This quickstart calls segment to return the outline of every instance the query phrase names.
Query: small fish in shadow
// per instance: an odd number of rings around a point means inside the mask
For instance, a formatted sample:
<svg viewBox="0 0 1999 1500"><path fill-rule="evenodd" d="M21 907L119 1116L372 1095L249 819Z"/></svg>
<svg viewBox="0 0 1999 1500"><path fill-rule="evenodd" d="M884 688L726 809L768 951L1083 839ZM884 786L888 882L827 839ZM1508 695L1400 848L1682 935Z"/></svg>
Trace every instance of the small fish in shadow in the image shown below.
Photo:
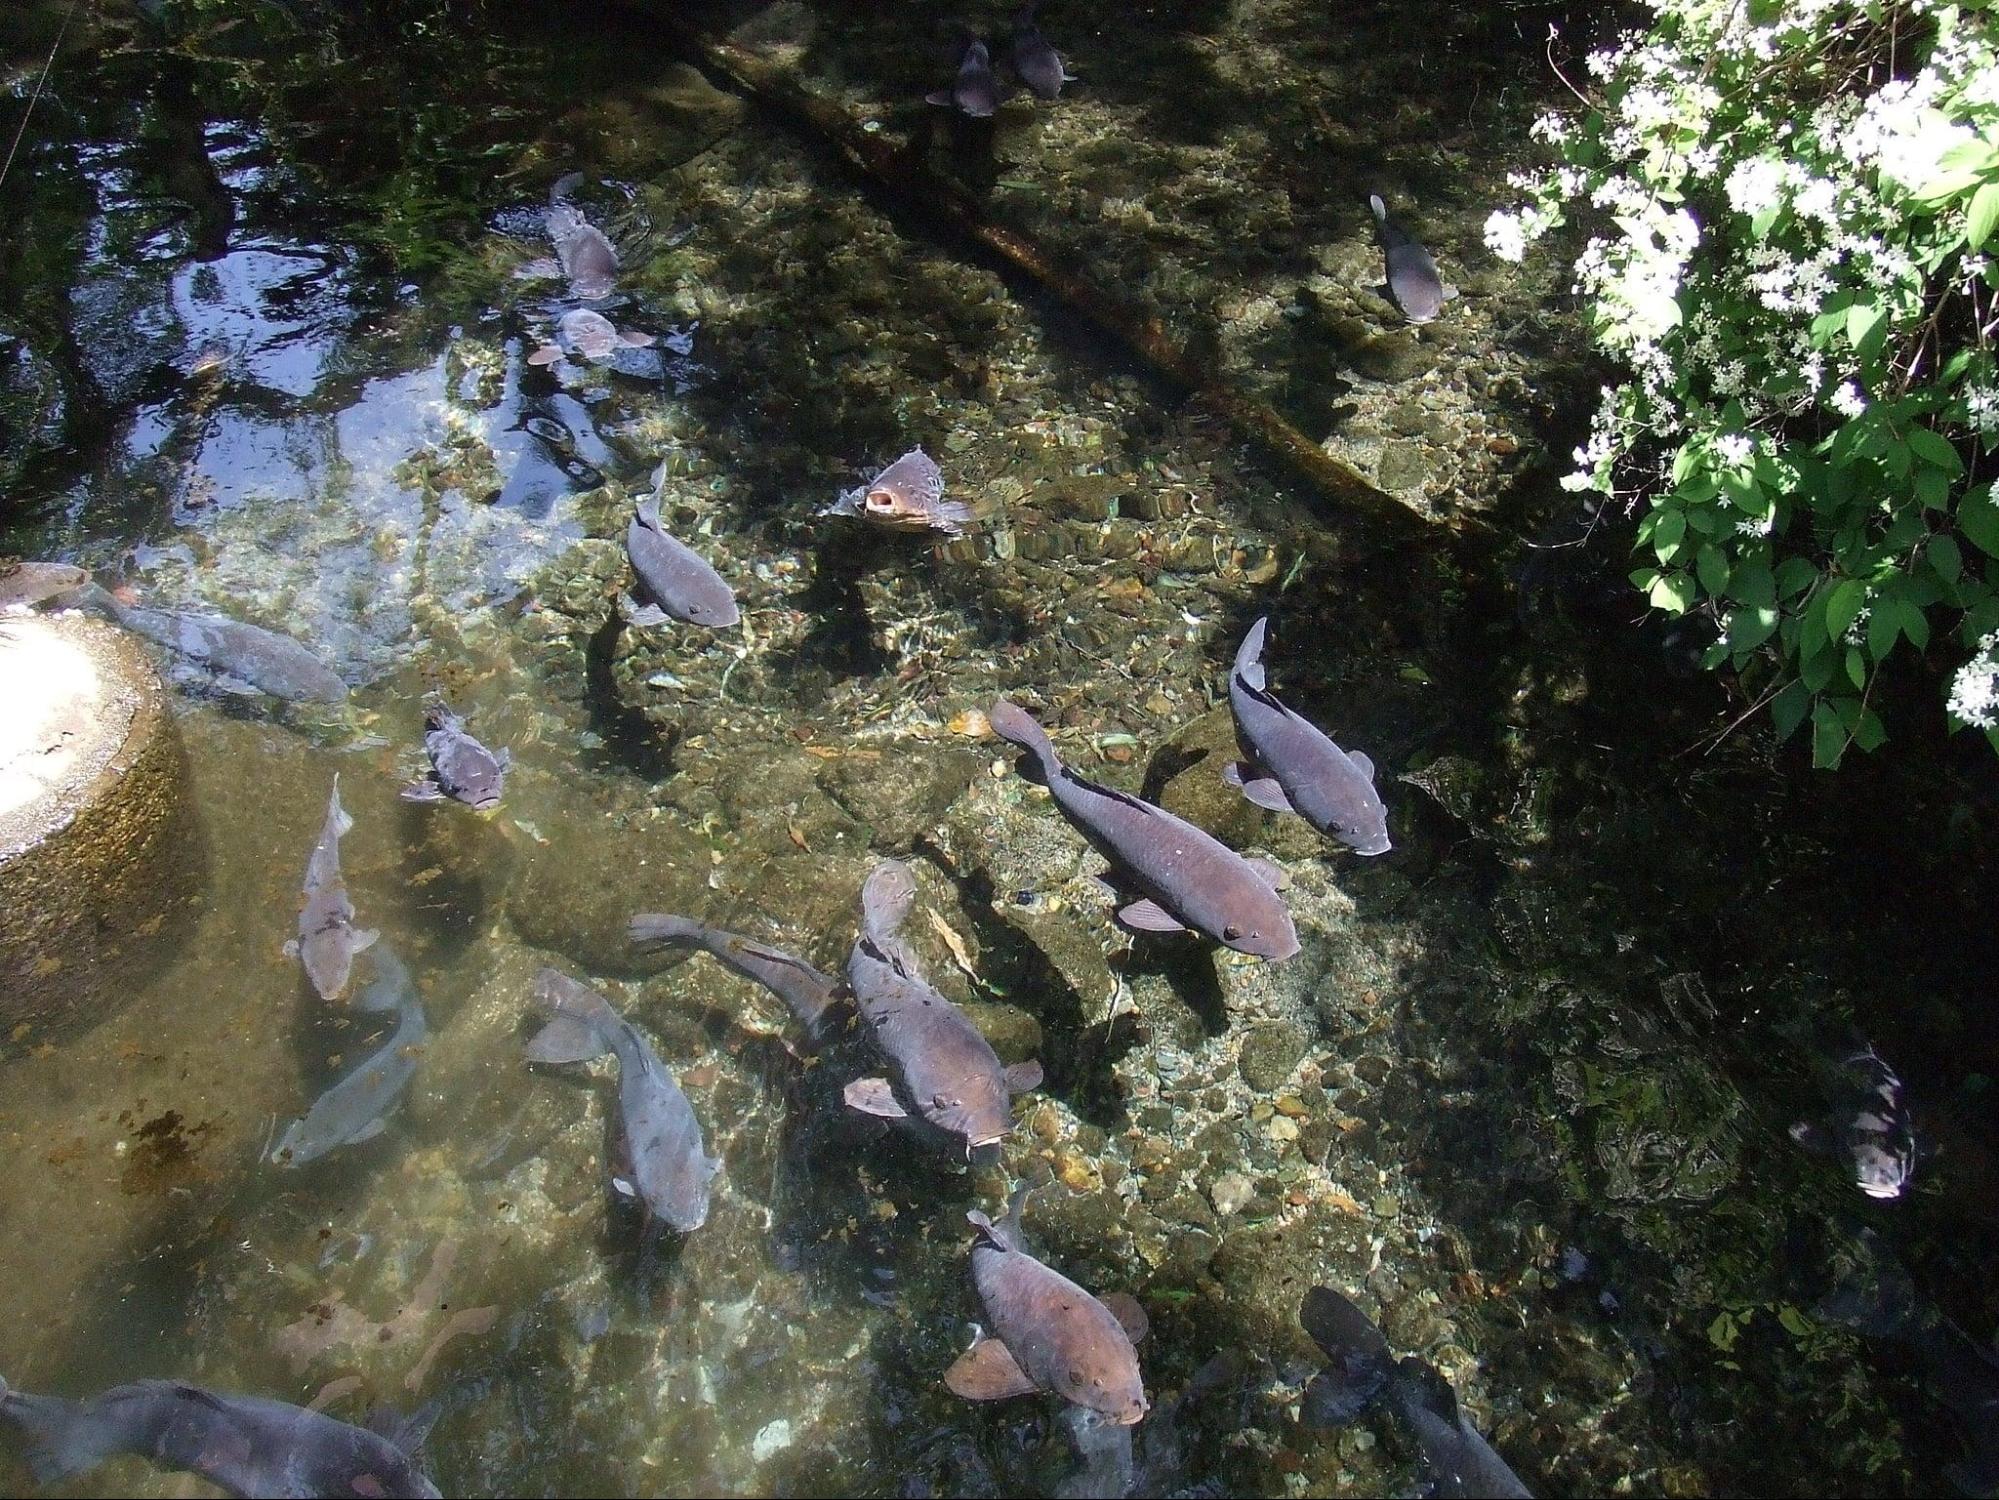
<svg viewBox="0 0 1999 1500"><path fill-rule="evenodd" d="M950 87L926 95L927 103L954 108L973 118L989 118L994 115L1001 98L1000 86L992 69L987 44L967 28L963 28L964 42L956 74Z"/></svg>
<svg viewBox="0 0 1999 1500"><path fill-rule="evenodd" d="M1396 221L1389 216L1381 196L1371 195L1368 202L1376 221L1377 237L1384 254L1387 280L1386 290L1411 324L1426 324L1438 316L1445 302L1459 295L1457 288L1442 281L1432 254Z"/></svg>
<svg viewBox="0 0 1999 1500"><path fill-rule="evenodd" d="M1014 71L1031 91L1043 100L1052 101L1058 98L1063 83L1074 80L1074 75L1067 72L1062 57L1039 29L1035 13L1038 5L1030 0L1013 17L1011 60Z"/></svg>
<svg viewBox="0 0 1999 1500"><path fill-rule="evenodd" d="M1835 1115L1830 1130L1807 1120L1792 1125L1789 1133L1794 1140L1810 1149L1846 1157L1854 1182L1866 1196L1887 1202L1902 1196L1915 1174L1919 1153L1913 1121L1905 1100L1902 1080L1870 1043L1850 1053L1840 1060Z"/></svg>
<svg viewBox="0 0 1999 1500"><path fill-rule="evenodd" d="M496 806L502 797L505 776L512 764L509 749L493 753L465 729L463 720L449 709L441 698L434 698L425 708L425 747L432 766L430 773L402 789L401 799L414 802L438 802L449 798L481 811Z"/></svg>
<svg viewBox="0 0 1999 1500"><path fill-rule="evenodd" d="M663 528L656 494L638 504L627 533L628 556L637 577L637 597L621 596L619 613L633 626L654 626L670 618L716 630L739 623L740 611L730 586L707 561Z"/></svg>
<svg viewBox="0 0 1999 1500"><path fill-rule="evenodd" d="M288 954L299 957L309 980L322 1000L338 1000L349 980L353 956L374 944L380 934L375 930L357 930L352 923L356 912L347 893L339 862L339 839L353 827L352 819L341 806L336 772L323 829L309 857L303 885L304 903L298 918L298 938L285 946Z"/></svg>
<svg viewBox="0 0 1999 1500"><path fill-rule="evenodd" d="M865 484L847 492L822 510L820 514L855 516L891 530L910 532L939 532L951 537L962 536L974 517L969 507L959 502L944 500L942 473L920 446L907 452Z"/></svg>
<svg viewBox="0 0 1999 1500"><path fill-rule="evenodd" d="M1101 1300L1027 1252L1021 1218L1028 1188L1024 1182L1015 1188L1005 1220L997 1226L981 1210L970 1211L968 1221L980 1232L971 1252L971 1275L992 1330L951 1366L943 1378L949 1390L969 1400L998 1400L1040 1391L1051 1392L1117 1426L1139 1423L1148 1410L1136 1349L1148 1324L1136 1300L1119 1293Z"/></svg>
<svg viewBox="0 0 1999 1500"><path fill-rule="evenodd" d="M0 1421L22 1433L35 1480L45 1484L84 1472L111 1457L131 1454L166 1470L189 1471L236 1497L438 1497L440 1492L418 1466L416 1454L438 1410L433 1406L375 1432L283 1401L219 1393L181 1381L144 1380L112 1388L80 1401L14 1391L0 1379Z"/></svg>
<svg viewBox="0 0 1999 1500"><path fill-rule="evenodd" d="M415 1075L428 1034L427 1020L408 970L385 942L374 948L375 980L355 1002L358 1009L370 1012L397 1011L398 1027L380 1047L321 1095L302 1118L290 1125L271 1152L270 1161L281 1166L299 1167L340 1147L368 1142L385 1130L388 1116Z"/></svg>
<svg viewBox="0 0 1999 1500"><path fill-rule="evenodd" d="M691 1103L659 1059L650 1042L595 991L550 967L536 977L535 1003L554 1012L553 1019L527 1044L527 1057L535 1063L581 1062L609 1053L617 1057L619 1072L618 1154L627 1172L613 1172L612 1187L622 1196L637 1200L647 1215L680 1233L689 1233L706 1223L713 1180L723 1166L720 1158L709 1157Z"/></svg>
<svg viewBox="0 0 1999 1500"><path fill-rule="evenodd" d="M1229 685L1230 703L1240 737L1250 752L1248 761L1227 766L1222 775L1255 805L1279 812L1297 814L1362 855L1378 855L1390 849L1385 808L1375 786L1373 764L1362 752L1345 752L1324 733L1280 702L1266 687L1262 659L1268 617L1257 619L1239 647Z"/></svg>

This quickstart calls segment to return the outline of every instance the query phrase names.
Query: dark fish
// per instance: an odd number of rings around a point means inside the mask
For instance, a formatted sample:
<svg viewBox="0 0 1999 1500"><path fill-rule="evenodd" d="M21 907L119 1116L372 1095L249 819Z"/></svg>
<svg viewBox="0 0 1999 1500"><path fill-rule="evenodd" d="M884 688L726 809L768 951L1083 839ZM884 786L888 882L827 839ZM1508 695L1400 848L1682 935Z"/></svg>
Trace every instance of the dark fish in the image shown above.
<svg viewBox="0 0 1999 1500"><path fill-rule="evenodd" d="M1012 65L1017 75L1040 98L1051 101L1057 99L1064 82L1073 81L1056 49L1048 42L1038 26L1035 16L1036 4L1023 5L1013 18Z"/></svg>
<svg viewBox="0 0 1999 1500"><path fill-rule="evenodd" d="M1332 1362L1307 1385L1302 1419L1314 1426L1344 1426L1383 1396L1416 1436L1432 1474L1436 1495L1455 1497L1529 1497L1530 1491L1460 1412L1452 1386L1430 1364L1410 1356L1396 1362L1379 1328L1350 1299L1321 1285L1308 1291L1299 1312L1302 1325Z"/></svg>
<svg viewBox="0 0 1999 1500"><path fill-rule="evenodd" d="M628 930L632 943L644 946L666 945L694 947L706 952L734 971L766 987L781 998L815 1039L821 1037L836 999L839 983L796 957L741 936L715 929L691 918L667 914L642 914L632 917Z"/></svg>
<svg viewBox="0 0 1999 1500"><path fill-rule="evenodd" d="M996 1400L1040 1390L1050 1392L1117 1425L1136 1424L1148 1410L1135 1345L1145 1332L1144 1313L1128 1295L1101 1300L1026 1252L1022 1231L1022 1211L1028 1188L1023 1184L1015 1189L1004 1224L996 1226L977 1209L966 1216L981 1233L971 1252L971 1275L992 1330L954 1363L944 1378L951 1391L970 1400Z"/></svg>
<svg viewBox="0 0 1999 1500"><path fill-rule="evenodd" d="M405 801L436 802L450 797L481 811L496 806L502 796L505 775L511 767L511 751L503 749L496 755L465 730L463 722L440 698L426 706L425 747L433 768L429 774L404 788L400 794Z"/></svg>
<svg viewBox="0 0 1999 1500"><path fill-rule="evenodd" d="M988 717L995 732L1034 756L1058 806L1078 829L1140 887L1146 898L1126 906L1117 915L1127 926L1144 931L1198 930L1239 951L1277 961L1296 955L1300 947L1288 908L1276 889L1279 872L1265 862L1247 860L1191 824L1143 800L1089 781L1064 768L1042 728L1018 706L1003 698L994 703Z"/></svg>
<svg viewBox="0 0 1999 1500"><path fill-rule="evenodd" d="M621 600L621 610L629 624L647 626L663 623L668 617L717 630L737 623L741 616L731 588L707 561L662 528L657 494L639 504L627 532L628 554L638 581L637 594L646 601L642 608L632 597Z"/></svg>
<svg viewBox="0 0 1999 1500"><path fill-rule="evenodd" d="M207 672L221 691L243 694L259 692L288 701L344 703L349 695L346 683L308 650L289 638L250 624L223 617L147 609L124 604L94 583L86 583L67 594L51 598L52 607L80 608L107 616L120 625L163 646Z"/></svg>
<svg viewBox="0 0 1999 1500"><path fill-rule="evenodd" d="M1437 318L1445 301L1457 296L1457 289L1442 282L1431 253L1388 215L1382 199L1373 194L1368 201L1376 220L1377 236L1385 256L1388 291L1411 324L1424 324Z"/></svg>
<svg viewBox="0 0 1999 1500"><path fill-rule="evenodd" d="M303 882L304 902L298 921L299 937L286 948L300 958L308 978L322 999L335 1000L346 990L354 955L374 945L379 935L377 930L357 930L353 925L355 910L347 894L339 863L339 839L352 828L352 820L340 805L336 772L323 829L311 853Z"/></svg>
<svg viewBox="0 0 1999 1500"><path fill-rule="evenodd" d="M319 1097L304 1116L288 1128L271 1153L272 1162L287 1166L301 1166L339 1147L366 1142L383 1132L389 1115L414 1076L428 1035L426 1019L409 972L386 943L374 948L375 980L355 1002L360 1010L375 1012L395 1010L400 1018L396 1029L384 1044Z"/></svg>
<svg viewBox="0 0 1999 1500"><path fill-rule="evenodd" d="M382 1435L288 1403L263 1398L227 1395L178 1381L145 1380L112 1388L82 1401L16 1392L0 1380L0 1419L24 1434L29 1463L38 1482L46 1484L85 1471L113 1456L134 1455L164 1469L189 1471L237 1497L437 1497L440 1493L416 1465L415 1453L435 1412L426 1412Z"/></svg>
<svg viewBox="0 0 1999 1500"><path fill-rule="evenodd" d="M1803 1145L1846 1155L1857 1187L1872 1199L1892 1200L1904 1193L1915 1171L1918 1153L1917 1142L1901 1079L1870 1044L1842 1058L1839 1110L1832 1134L1806 1121L1791 1126L1791 1136Z"/></svg>
<svg viewBox="0 0 1999 1500"><path fill-rule="evenodd" d="M602 995L553 969L543 968L537 979L535 1000L557 1014L529 1043L526 1051L531 1062L575 1063L613 1052L619 1063L620 1152L629 1168L629 1176L614 1175L612 1185L620 1194L638 1200L649 1216L684 1234L702 1227L708 1213L712 1181L723 1163L706 1155L701 1131L688 1098L661 1063L648 1040L614 1010Z"/></svg>
<svg viewBox="0 0 1999 1500"><path fill-rule="evenodd" d="M0 610L31 607L58 595L67 593L88 582L89 576L84 569L66 564L16 559L10 562L0 562Z"/></svg>
<svg viewBox="0 0 1999 1500"><path fill-rule="evenodd" d="M1288 708L1266 689L1262 659L1267 620L1259 617L1246 636L1236 656L1229 689L1231 706L1241 739L1249 750L1249 762L1228 767L1223 776L1256 805L1280 812L1295 812L1362 855L1378 855L1390 849L1385 808L1375 787L1373 763L1362 753L1343 751L1318 728Z"/></svg>
<svg viewBox="0 0 1999 1500"><path fill-rule="evenodd" d="M1002 1140L1013 1124L1010 1095L1039 1087L1044 1073L1038 1061L1004 1067L984 1036L960 1009L923 980L897 930L915 900L915 882L906 866L890 859L878 865L863 887L863 931L850 953L847 975L872 1040L889 1064L890 1077L859 1078L845 1087L844 1098L851 1109L885 1118L918 1120L942 1134L967 1159Z"/></svg>
<svg viewBox="0 0 1999 1500"><path fill-rule="evenodd" d="M943 480L940 470L920 446L907 452L864 485L847 492L822 510L821 514L857 516L894 531L940 532L952 537L962 536L974 515L964 503L943 500Z"/></svg>
<svg viewBox="0 0 1999 1500"><path fill-rule="evenodd" d="M932 104L956 108L973 118L988 118L995 114L1000 98L1000 87L991 67L989 51L985 42L968 33L966 43L954 81L949 88L932 92L925 97Z"/></svg>
<svg viewBox="0 0 1999 1500"><path fill-rule="evenodd" d="M634 331L621 331L603 314L590 309L576 308L565 312L559 320L553 342L543 345L527 356L527 364L540 366L554 364L565 356L578 357L595 365L613 362L622 347L648 347L655 341L652 335Z"/></svg>
<svg viewBox="0 0 1999 1500"><path fill-rule="evenodd" d="M554 185L544 223L554 245L561 274L568 278L570 295L586 302L606 297L614 289L619 265L617 253L604 233L589 223L583 213L567 201L567 193L580 179L580 174L568 174Z"/></svg>

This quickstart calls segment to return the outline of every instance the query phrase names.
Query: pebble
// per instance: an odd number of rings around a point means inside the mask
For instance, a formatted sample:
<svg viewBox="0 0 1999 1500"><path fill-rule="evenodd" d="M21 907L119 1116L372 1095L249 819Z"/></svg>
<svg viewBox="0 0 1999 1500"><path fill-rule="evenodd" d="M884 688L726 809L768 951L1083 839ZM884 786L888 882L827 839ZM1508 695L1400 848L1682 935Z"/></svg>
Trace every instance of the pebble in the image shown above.
<svg viewBox="0 0 1999 1500"><path fill-rule="evenodd" d="M1210 1188L1210 1196L1217 1213L1225 1218L1234 1216L1254 1195L1253 1185L1239 1173L1229 1173L1217 1179Z"/></svg>
<svg viewBox="0 0 1999 1500"><path fill-rule="evenodd" d="M1385 1193L1376 1196L1370 1205L1372 1213L1378 1218L1391 1219L1398 1217L1401 1205L1397 1195Z"/></svg>
<svg viewBox="0 0 1999 1500"><path fill-rule="evenodd" d="M1271 1138L1279 1142L1294 1142L1299 1138L1300 1128L1295 1120L1279 1114L1269 1121L1268 1132Z"/></svg>

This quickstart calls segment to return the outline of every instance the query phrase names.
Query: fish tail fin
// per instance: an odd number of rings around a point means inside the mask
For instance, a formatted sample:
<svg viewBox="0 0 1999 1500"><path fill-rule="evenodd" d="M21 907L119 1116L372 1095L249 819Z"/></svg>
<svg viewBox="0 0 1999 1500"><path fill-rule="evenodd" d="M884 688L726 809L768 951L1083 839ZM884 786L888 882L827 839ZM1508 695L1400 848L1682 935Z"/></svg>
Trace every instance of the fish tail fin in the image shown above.
<svg viewBox="0 0 1999 1500"><path fill-rule="evenodd" d="M1060 763L1046 732L1030 715L1006 698L996 699L988 714L988 721L997 734L1034 756L1045 772L1052 774Z"/></svg>
<svg viewBox="0 0 1999 1500"><path fill-rule="evenodd" d="M93 1404L56 1397L30 1395L13 1390L0 1380L0 1419L18 1429L24 1440L24 1456L38 1484L48 1484L92 1466L116 1451L116 1429L111 1423L91 1422Z"/></svg>
<svg viewBox="0 0 1999 1500"><path fill-rule="evenodd" d="M557 179L550 189L550 203L562 203L583 182L584 174L579 171L572 171Z"/></svg>
<svg viewBox="0 0 1999 1500"><path fill-rule="evenodd" d="M1385 224L1387 220L1387 212L1382 198L1377 193L1369 196L1368 200L1370 208L1377 222Z"/></svg>
<svg viewBox="0 0 1999 1500"><path fill-rule="evenodd" d="M1328 1357L1329 1365L1307 1384L1303 1415L1310 1426L1335 1427L1348 1424L1374 1403L1386 1386L1394 1369L1393 1357L1379 1327L1349 1299L1325 1286L1314 1286L1306 1295L1300 1309L1300 1323Z"/></svg>
<svg viewBox="0 0 1999 1500"><path fill-rule="evenodd" d="M936 522L939 528L954 538L963 536L975 519L972 508L961 501L944 501L939 503L936 512Z"/></svg>
<svg viewBox="0 0 1999 1500"><path fill-rule="evenodd" d="M1240 645L1234 664L1236 675L1251 687L1260 691L1267 686L1262 662L1267 630L1267 616L1261 616L1255 622Z"/></svg>
<svg viewBox="0 0 1999 1500"><path fill-rule="evenodd" d="M613 1050L612 1034L620 1019L605 997L554 969L545 967L536 978L535 1002L555 1012L553 1019L526 1045L530 1061L553 1063L584 1061Z"/></svg>
<svg viewBox="0 0 1999 1500"><path fill-rule="evenodd" d="M339 771L334 773L329 803L329 811L333 820L336 836L343 836L352 829L353 823L351 817L341 805L339 799Z"/></svg>
<svg viewBox="0 0 1999 1500"><path fill-rule="evenodd" d="M635 946L668 946L699 945L703 924L688 917L661 913L641 913L631 917L627 929L628 940Z"/></svg>
<svg viewBox="0 0 1999 1500"><path fill-rule="evenodd" d="M1003 1223L1003 1229L1016 1249L1024 1246L1023 1212L1025 1203L1032 1189L1030 1183L1024 1180L1015 1186L1010 1196L1007 1213Z"/></svg>

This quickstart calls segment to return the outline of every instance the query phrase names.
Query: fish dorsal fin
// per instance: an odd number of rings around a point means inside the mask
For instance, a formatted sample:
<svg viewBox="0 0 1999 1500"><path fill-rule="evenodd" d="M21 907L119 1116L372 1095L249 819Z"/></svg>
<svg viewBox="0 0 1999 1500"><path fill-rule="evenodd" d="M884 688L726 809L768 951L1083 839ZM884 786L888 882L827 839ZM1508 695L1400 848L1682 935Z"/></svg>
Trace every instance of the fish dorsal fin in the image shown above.
<svg viewBox="0 0 1999 1500"><path fill-rule="evenodd" d="M579 1015L558 1013L525 1047L528 1061L553 1064L581 1062L596 1058L609 1050L596 1028Z"/></svg>
<svg viewBox="0 0 1999 1500"><path fill-rule="evenodd" d="M1129 1340L1134 1346L1143 1340L1149 1330L1149 1320L1142 1306L1137 1299L1126 1293L1114 1292L1099 1299L1118 1321Z"/></svg>
<svg viewBox="0 0 1999 1500"><path fill-rule="evenodd" d="M1282 891L1288 887L1291 881L1287 871L1270 860L1256 857L1245 861L1263 882L1273 891Z"/></svg>
<svg viewBox="0 0 1999 1500"><path fill-rule="evenodd" d="M843 1090L843 1098L848 1107L859 1112L882 1118L906 1118L907 1112L895 1097L888 1079L878 1077L854 1079Z"/></svg>
<svg viewBox="0 0 1999 1500"><path fill-rule="evenodd" d="M1375 778L1375 767L1370 758L1364 752L1352 751L1346 753L1349 760L1372 783Z"/></svg>
<svg viewBox="0 0 1999 1500"><path fill-rule="evenodd" d="M1002 1342L994 1338L982 1337L945 1372L944 1381L948 1389L965 1399L978 1401L999 1400L1032 1393L1037 1388Z"/></svg>
<svg viewBox="0 0 1999 1500"><path fill-rule="evenodd" d="M1019 1094L1039 1088L1044 1080L1044 1070L1038 1060L1030 1060L1007 1067L1003 1075L1009 1094Z"/></svg>
<svg viewBox="0 0 1999 1500"><path fill-rule="evenodd" d="M1418 1396L1422 1405L1450 1427L1460 1424L1459 1407L1453 1387L1434 1366L1413 1356L1404 1356L1398 1363L1398 1375Z"/></svg>
<svg viewBox="0 0 1999 1500"><path fill-rule="evenodd" d="M1023 1224L1023 1214L1025 1203L1031 1191L1030 1185L1022 1180L1011 1193L1004 1227L1014 1249L1024 1249L1025 1244Z"/></svg>

